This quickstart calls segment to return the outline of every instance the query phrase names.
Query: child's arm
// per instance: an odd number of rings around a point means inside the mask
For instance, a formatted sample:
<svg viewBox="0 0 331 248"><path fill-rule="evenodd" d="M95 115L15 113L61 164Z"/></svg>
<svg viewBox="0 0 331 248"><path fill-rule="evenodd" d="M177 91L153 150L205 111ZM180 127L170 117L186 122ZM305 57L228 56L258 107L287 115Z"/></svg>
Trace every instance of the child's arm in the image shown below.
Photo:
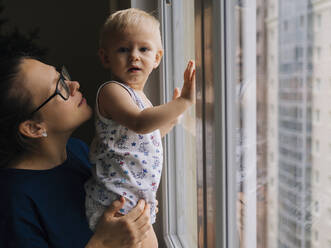
<svg viewBox="0 0 331 248"><path fill-rule="evenodd" d="M190 106L195 102L195 71L194 62L190 61L184 73L184 84L179 97L165 104L141 110L138 107L134 102L128 92L122 87L116 84L109 84L103 87L99 95L99 109L101 114L106 118L110 118L132 130L138 133L148 133L167 125L172 122Z"/></svg>
<svg viewBox="0 0 331 248"><path fill-rule="evenodd" d="M176 119L159 128L161 135L161 137L163 137L169 132L170 132L173 127L178 123L178 119L179 117L176 118ZM180 95L180 92L178 88L175 88L172 100L173 100L177 99Z"/></svg>

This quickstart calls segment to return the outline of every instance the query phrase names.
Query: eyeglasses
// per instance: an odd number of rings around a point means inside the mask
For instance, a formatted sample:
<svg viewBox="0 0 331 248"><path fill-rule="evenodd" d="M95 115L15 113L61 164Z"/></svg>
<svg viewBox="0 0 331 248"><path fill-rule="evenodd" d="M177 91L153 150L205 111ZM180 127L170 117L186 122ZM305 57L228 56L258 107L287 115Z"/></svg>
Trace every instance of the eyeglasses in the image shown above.
<svg viewBox="0 0 331 248"><path fill-rule="evenodd" d="M64 66L63 65L60 73L60 77L56 85L56 88L54 93L48 98L37 108L32 112L31 111L31 115L32 115L38 111L45 105L54 97L57 95L60 95L65 101L68 100L68 99L70 95L70 89L68 85L65 81L69 81L71 80L70 76L68 72Z"/></svg>

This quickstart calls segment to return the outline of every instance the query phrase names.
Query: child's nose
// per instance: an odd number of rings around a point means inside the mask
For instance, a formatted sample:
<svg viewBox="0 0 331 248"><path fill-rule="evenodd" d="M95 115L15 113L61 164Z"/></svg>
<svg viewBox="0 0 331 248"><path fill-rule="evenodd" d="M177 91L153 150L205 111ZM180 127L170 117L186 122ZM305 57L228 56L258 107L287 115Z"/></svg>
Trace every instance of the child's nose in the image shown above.
<svg viewBox="0 0 331 248"><path fill-rule="evenodd" d="M130 59L134 61L138 59L139 59L139 54L137 50L135 49L133 50L132 51L130 55Z"/></svg>

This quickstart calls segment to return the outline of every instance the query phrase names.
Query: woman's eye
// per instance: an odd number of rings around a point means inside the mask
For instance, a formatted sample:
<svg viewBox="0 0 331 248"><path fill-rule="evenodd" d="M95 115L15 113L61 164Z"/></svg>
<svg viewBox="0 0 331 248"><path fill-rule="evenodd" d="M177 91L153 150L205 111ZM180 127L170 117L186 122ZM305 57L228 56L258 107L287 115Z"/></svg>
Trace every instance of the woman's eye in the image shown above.
<svg viewBox="0 0 331 248"><path fill-rule="evenodd" d="M64 82L62 78L59 80L58 86L57 87L58 91L62 91L63 90L63 86Z"/></svg>
<svg viewBox="0 0 331 248"><path fill-rule="evenodd" d="M67 86L67 83L66 83L64 78L61 78L59 81L58 87L57 90L61 93L62 93L66 90Z"/></svg>

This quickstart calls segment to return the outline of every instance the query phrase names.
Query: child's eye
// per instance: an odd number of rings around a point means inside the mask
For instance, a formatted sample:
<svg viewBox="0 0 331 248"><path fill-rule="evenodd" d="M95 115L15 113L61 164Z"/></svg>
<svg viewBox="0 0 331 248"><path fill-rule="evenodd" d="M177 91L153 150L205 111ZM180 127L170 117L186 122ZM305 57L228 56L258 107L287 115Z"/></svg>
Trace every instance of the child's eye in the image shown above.
<svg viewBox="0 0 331 248"><path fill-rule="evenodd" d="M147 47L144 47L140 48L141 53L142 52L145 52L149 50Z"/></svg>
<svg viewBox="0 0 331 248"><path fill-rule="evenodd" d="M124 53L129 51L129 49L125 47L120 47L117 51L121 53Z"/></svg>

